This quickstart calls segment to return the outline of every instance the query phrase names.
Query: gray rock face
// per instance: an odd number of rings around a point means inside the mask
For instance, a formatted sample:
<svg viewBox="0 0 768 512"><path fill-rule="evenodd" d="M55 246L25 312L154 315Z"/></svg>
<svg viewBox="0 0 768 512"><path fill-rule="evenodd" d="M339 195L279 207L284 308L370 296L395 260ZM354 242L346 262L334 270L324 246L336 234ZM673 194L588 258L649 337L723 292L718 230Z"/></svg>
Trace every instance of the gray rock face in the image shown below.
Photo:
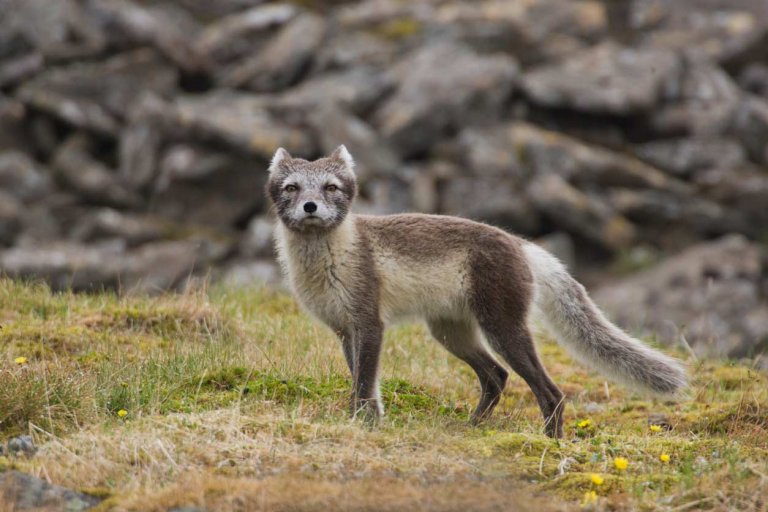
<svg viewBox="0 0 768 512"><path fill-rule="evenodd" d="M738 357L753 355L768 348L768 303L763 294L765 283L759 247L740 236L728 236L715 241L694 246L650 269L621 281L605 286L594 293L595 298L618 323L630 329L656 334L661 341L675 345L683 336L699 356Z"/></svg>
<svg viewBox="0 0 768 512"><path fill-rule="evenodd" d="M21 436L14 437L7 441L7 453L14 455L23 455L30 456L34 455L37 449L31 436L27 435L23 435Z"/></svg>
<svg viewBox="0 0 768 512"><path fill-rule="evenodd" d="M540 2L526 2L520 3L496 1L469 4L465 3L447 3L438 7L436 17L440 25L477 50L485 52L492 51L510 52L527 65L547 60L558 60L586 47L587 43L596 40L606 33L608 19L604 5L595 1L560 2L548 0Z"/></svg>
<svg viewBox="0 0 768 512"><path fill-rule="evenodd" d="M551 107L562 107L596 113L628 114L649 109L655 106L662 100L666 84L680 72L680 60L672 53L661 50L625 48L608 43L578 54L559 63L546 65L526 73L523 78L522 87L528 97L535 103Z"/></svg>
<svg viewBox="0 0 768 512"><path fill-rule="evenodd" d="M699 137L664 139L637 145L635 150L638 157L660 169L680 177L686 178L691 176L699 171L713 168L724 169L730 169L744 165L748 159L743 146L736 139L730 138L700 136Z"/></svg>
<svg viewBox="0 0 768 512"><path fill-rule="evenodd" d="M610 207L606 202L596 201L572 186L557 174L547 174L534 179L529 186L527 193L536 207L569 231L580 235L594 242L613 250L628 247L634 240L636 235L634 226L625 218Z"/></svg>
<svg viewBox="0 0 768 512"><path fill-rule="evenodd" d="M514 60L506 56L480 56L462 46L445 43L440 43L419 49L405 57L393 70L397 86L396 91L375 114L374 123L379 130L401 154L410 155L425 152L445 131L481 118L484 122L499 116L502 105L513 89L518 75L518 66Z"/></svg>
<svg viewBox="0 0 768 512"><path fill-rule="evenodd" d="M70 243L36 247L14 248L0 252L0 270L10 276L26 278L35 277L45 279L54 289L97 290L105 287L134 292L154 293L183 285L185 279L191 275L197 265L204 266L214 260L222 257L226 250L223 245L210 241L187 240L149 243L134 250L127 250L124 242L114 241L85 245Z"/></svg>
<svg viewBox="0 0 768 512"><path fill-rule="evenodd" d="M0 189L22 201L36 200L47 194L51 189L52 185L50 177L50 172L23 153L14 151L0 153Z"/></svg>
<svg viewBox="0 0 768 512"><path fill-rule="evenodd" d="M222 79L222 83L227 86L244 87L260 92L267 92L282 89L295 83L306 70L324 37L326 30L326 22L320 17L313 14L306 13L297 17L285 26L286 27L255 56L233 67Z"/></svg>
<svg viewBox="0 0 768 512"><path fill-rule="evenodd" d="M144 93L168 94L173 90L178 79L175 69L163 62L153 51L141 50L117 56L103 63L92 64L78 63L64 68L47 71L20 87L18 95L25 103L50 113L75 126L90 129L107 135L117 135L121 123L137 99Z"/></svg>
<svg viewBox="0 0 768 512"><path fill-rule="evenodd" d="M174 103L176 129L184 131L200 138L223 143L242 152L256 155L268 161L279 147L283 147L293 154L300 155L307 155L315 153L315 146L309 134L282 121L268 110L268 102L266 98L244 94L224 92L201 96L181 96Z"/></svg>
<svg viewBox="0 0 768 512"><path fill-rule="evenodd" d="M34 476L16 471L7 471L0 473L0 502L10 506L14 510L42 510L76 512L90 509L99 504L103 499L81 493L59 486L51 484Z"/></svg>

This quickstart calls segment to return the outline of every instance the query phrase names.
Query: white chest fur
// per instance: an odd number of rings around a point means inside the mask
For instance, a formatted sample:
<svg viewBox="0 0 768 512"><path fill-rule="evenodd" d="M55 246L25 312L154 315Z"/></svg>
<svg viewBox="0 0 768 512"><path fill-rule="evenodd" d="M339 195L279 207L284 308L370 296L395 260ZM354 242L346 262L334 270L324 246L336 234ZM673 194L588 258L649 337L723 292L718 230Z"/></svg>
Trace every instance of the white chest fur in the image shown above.
<svg viewBox="0 0 768 512"><path fill-rule="evenodd" d="M352 222L346 222L330 234L318 235L293 233L280 224L276 231L276 242L279 261L294 293L301 303L311 312L328 324L339 326L348 324L353 298L349 291L354 280L360 277L354 275L356 267L353 260L356 234Z"/></svg>

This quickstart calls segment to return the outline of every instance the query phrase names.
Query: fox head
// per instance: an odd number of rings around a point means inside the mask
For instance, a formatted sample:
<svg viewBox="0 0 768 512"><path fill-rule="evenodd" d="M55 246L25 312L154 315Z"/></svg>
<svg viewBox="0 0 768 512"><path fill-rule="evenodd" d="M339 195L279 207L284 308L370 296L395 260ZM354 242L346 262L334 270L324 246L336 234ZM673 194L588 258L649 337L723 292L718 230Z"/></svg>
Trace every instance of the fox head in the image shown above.
<svg viewBox="0 0 768 512"><path fill-rule="evenodd" d="M270 176L267 185L267 192L275 206L279 218L284 225L291 230L303 232L330 230L341 224L348 214L357 191L357 183L353 168L355 163L344 145L340 145L330 156L311 161L291 157L285 149L279 148L276 152L269 167Z"/></svg>

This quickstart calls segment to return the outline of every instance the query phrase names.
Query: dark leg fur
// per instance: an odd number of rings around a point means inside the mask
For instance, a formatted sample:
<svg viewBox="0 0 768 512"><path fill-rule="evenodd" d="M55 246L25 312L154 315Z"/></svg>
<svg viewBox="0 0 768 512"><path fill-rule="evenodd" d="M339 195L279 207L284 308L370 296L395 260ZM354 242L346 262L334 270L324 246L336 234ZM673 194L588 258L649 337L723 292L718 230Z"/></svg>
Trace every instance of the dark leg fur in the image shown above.
<svg viewBox="0 0 768 512"><path fill-rule="evenodd" d="M473 288L470 305L490 345L529 386L536 397L545 421L545 432L551 437L561 437L563 432L562 417L564 395L551 380L540 362L527 326L527 316L533 293L532 278L519 244L502 235L481 238L471 261Z"/></svg>
<svg viewBox="0 0 768 512"><path fill-rule="evenodd" d="M362 414L366 420L375 421L381 414L381 407L379 403L377 394L379 361L382 343L383 328L381 322L377 321L364 326L360 326L354 330L353 340L354 344L354 367L352 372L353 386L351 401L351 414L355 417Z"/></svg>
<svg viewBox="0 0 768 512"><path fill-rule="evenodd" d="M505 333L499 333L497 325L486 326L485 332L493 348L499 353L515 372L525 380L535 395L545 421L545 431L548 436L558 438L563 437L563 403L564 395L552 381L538 358L533 341L526 327L508 325Z"/></svg>
<svg viewBox="0 0 768 512"><path fill-rule="evenodd" d="M498 403L506 382L508 373L487 351L479 341L473 325L469 322L446 320L430 320L428 323L432 334L444 347L454 355L468 364L475 372L480 382L481 388L481 398L471 418L472 422L476 423L490 416Z"/></svg>

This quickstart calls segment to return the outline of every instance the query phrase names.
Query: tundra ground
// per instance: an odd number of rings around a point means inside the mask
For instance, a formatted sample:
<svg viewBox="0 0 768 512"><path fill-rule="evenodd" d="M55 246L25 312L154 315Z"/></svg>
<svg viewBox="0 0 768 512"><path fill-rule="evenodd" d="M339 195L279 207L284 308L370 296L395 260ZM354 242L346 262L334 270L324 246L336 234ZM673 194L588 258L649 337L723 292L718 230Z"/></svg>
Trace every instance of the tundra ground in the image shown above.
<svg viewBox="0 0 768 512"><path fill-rule="evenodd" d="M346 411L350 380L334 335L301 312L289 296L264 290L214 290L153 298L53 293L43 286L0 279L0 439L30 432L40 449L34 457L0 457L0 469L14 467L68 487L105 496L99 510L166 511L176 506L195 505L211 510L537 510L766 510L768 506L768 376L743 364L688 361L693 383L688 397L676 402L658 401L634 395L573 363L559 347L540 336L540 353L553 378L568 395L565 438L557 441L546 438L533 396L521 379L512 375L494 418L476 427L467 422L480 390L470 369L436 345L420 325L405 325L388 331L383 357L383 394L387 417L375 428L349 419Z"/></svg>

